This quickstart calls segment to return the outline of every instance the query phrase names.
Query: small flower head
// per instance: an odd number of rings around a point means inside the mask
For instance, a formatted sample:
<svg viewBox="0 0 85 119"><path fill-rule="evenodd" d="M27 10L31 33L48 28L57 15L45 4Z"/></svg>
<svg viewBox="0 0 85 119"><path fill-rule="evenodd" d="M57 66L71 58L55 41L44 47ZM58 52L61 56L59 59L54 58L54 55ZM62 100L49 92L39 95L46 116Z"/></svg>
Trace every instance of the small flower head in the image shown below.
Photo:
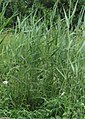
<svg viewBox="0 0 85 119"><path fill-rule="evenodd" d="M6 85L8 84L8 81L3 81L3 84Z"/></svg>

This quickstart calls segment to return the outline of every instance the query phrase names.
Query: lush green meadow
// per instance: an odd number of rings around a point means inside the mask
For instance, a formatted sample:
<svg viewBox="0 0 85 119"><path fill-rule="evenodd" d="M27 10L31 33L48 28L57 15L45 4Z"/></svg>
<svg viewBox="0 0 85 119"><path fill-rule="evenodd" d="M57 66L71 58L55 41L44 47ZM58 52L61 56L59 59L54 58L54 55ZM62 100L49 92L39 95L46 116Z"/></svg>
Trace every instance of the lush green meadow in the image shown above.
<svg viewBox="0 0 85 119"><path fill-rule="evenodd" d="M15 16L15 14L11 18L5 19L2 11L0 14L0 72L0 117L9 117L15 119L54 119L85 119L85 13L84 15L85 9L82 10L78 19L75 25L73 27L72 21L75 16L76 4L71 14L68 15L64 8L63 10L64 14L64 18L62 20L59 14L56 17L56 5L52 11L49 11L49 22L46 15L46 13L42 18L37 17L37 9L33 11L33 8L29 15L25 17L21 20L18 15L17 20L15 27L10 28L6 27L11 19Z"/></svg>

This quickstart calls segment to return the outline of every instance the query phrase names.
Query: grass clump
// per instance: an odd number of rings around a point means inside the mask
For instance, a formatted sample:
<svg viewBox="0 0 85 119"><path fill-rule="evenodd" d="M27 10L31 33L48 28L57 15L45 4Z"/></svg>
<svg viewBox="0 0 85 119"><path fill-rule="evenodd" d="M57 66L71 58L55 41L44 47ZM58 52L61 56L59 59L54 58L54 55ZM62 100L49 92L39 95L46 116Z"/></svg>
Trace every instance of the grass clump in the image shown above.
<svg viewBox="0 0 85 119"><path fill-rule="evenodd" d="M85 23L85 18L83 18L83 11L78 21L77 25L73 30L73 27L69 28L71 19L74 15L75 9L70 19L68 17L64 9L65 18L62 20L58 14L55 24L53 20L55 15L56 9L50 13L49 12L50 20L49 22L50 24L48 29L48 23L46 17L38 18L36 16L37 11L33 11L30 15L22 20L17 16L17 21L15 29L10 31L5 31L1 29L0 32L0 88L0 116L6 116L12 118L26 118L30 119L37 118L46 118L51 119L55 118L66 119L78 118L83 119L85 118L85 93L84 95L85 89L85 80L84 82L85 76L85 62L84 64L85 56L84 48L85 46L85 40L84 36L85 28L84 29Z"/></svg>

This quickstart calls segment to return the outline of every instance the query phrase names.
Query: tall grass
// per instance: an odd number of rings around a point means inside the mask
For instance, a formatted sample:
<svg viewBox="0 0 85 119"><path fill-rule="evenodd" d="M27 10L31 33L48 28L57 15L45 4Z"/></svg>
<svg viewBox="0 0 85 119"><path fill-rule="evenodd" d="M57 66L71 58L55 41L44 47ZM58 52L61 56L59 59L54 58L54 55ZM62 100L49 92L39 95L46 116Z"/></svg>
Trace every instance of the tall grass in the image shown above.
<svg viewBox="0 0 85 119"><path fill-rule="evenodd" d="M29 110L36 110L40 108L41 108L40 112L42 117L47 118L45 117L49 118L52 116L57 116L69 118L76 118L80 117L81 119L85 118L84 112L85 104L85 92L84 94L85 88L84 89L85 81L85 51L84 53L85 41L84 35L85 29L84 27L85 23L85 17L83 20L82 14L80 17L78 21L78 27L76 26L74 30L69 28L70 22L70 20L67 15L64 8L65 19L61 19L59 15L57 19L56 20L55 24L52 22L54 17L51 15L55 15L55 7L54 10L50 13L50 25L49 29L45 18L47 16L46 15L42 18L39 19L35 17L37 12L33 11L28 17L26 17L21 21L19 17L17 17L17 20L16 27L13 33L8 31L5 39L4 37L6 33L1 31L0 36L0 41L2 41L0 45L0 81L1 87L0 85L1 90L0 95L2 95L1 99L1 107L2 109L6 108L9 109L13 108L24 107ZM1 82L5 80L9 81L8 82L7 86L4 86ZM75 7L71 16L73 18L76 7ZM45 109L45 112L42 112L42 107ZM48 113L44 115L43 113ZM39 116L39 114L35 113Z"/></svg>

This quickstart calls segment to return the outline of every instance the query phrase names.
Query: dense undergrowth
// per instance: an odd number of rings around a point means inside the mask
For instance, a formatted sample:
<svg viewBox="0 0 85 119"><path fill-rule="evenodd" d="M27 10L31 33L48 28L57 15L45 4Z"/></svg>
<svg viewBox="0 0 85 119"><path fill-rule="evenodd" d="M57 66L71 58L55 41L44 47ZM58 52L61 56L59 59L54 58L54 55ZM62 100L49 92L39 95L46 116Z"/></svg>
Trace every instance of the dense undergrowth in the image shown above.
<svg viewBox="0 0 85 119"><path fill-rule="evenodd" d="M1 23L0 30L0 117L8 117L18 119L32 119L36 118L43 119L85 119L85 18L84 14L85 10L83 8L78 19L75 27L72 26L72 21L75 16L76 6L75 4L72 14L67 15L65 9L63 9L64 17L62 20L59 14L54 23L54 19L56 14L56 5L53 10L49 12L49 22L45 13L41 18L36 17L37 9L30 12L29 16L24 17L22 20L18 16L16 24L14 28L7 29L6 27L10 21L15 15L10 18L6 19L4 17L4 8L0 15L0 25Z"/></svg>
<svg viewBox="0 0 85 119"><path fill-rule="evenodd" d="M2 11L2 8L5 7L5 11L4 15L5 19L9 18L15 13L17 13L16 17L13 18L9 24L9 26L13 26L17 20L17 16L19 16L21 20L24 17L22 16L27 16L29 15L31 11L30 12L31 7L33 11L34 9L36 12L36 7L38 10L36 16L37 17L43 16L45 15L44 13L46 12L47 19L49 19L49 13L51 9L51 12L56 4L56 12L57 10L54 21L55 22L57 21L55 20L57 16L58 13L62 19L64 18L64 14L63 9L64 8L69 17L70 14L72 14L72 12L74 9L75 4L78 4L76 5L77 7L77 8L75 12L75 16L72 22L73 22L73 25L77 25L76 23L79 16L80 16L80 12L82 12L82 10L85 6L85 4L84 0L0 0L0 11Z"/></svg>

